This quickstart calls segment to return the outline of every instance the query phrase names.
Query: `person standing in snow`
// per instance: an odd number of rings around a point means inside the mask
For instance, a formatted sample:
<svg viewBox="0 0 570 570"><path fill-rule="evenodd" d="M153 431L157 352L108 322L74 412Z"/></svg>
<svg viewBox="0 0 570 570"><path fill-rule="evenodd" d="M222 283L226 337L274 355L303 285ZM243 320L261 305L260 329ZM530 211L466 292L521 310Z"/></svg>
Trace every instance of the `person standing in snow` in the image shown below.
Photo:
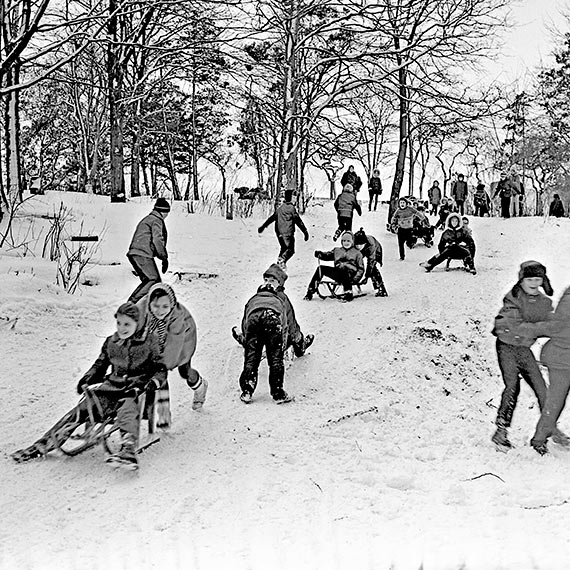
<svg viewBox="0 0 570 570"><path fill-rule="evenodd" d="M170 205L165 198L158 198L151 213L141 220L135 230L127 255L129 261L142 283L135 289L129 298L130 302L135 303L145 296L151 287L155 284L162 281L154 259L156 257L162 261L162 274L166 273L168 268L167 237L167 232L164 220L170 212Z"/></svg>
<svg viewBox="0 0 570 570"><path fill-rule="evenodd" d="M341 237L341 247L337 247L332 250L327 252L321 251L315 251L315 257L320 260L330 261L334 261L334 267L329 266L319 265L310 282L304 300L311 300L316 292L319 283L324 276L328 277L341 284L344 290L343 300L348 301L352 301L353 297L352 286L358 284L361 280L364 273L364 265L362 253L354 246L354 237L352 232L345 231Z"/></svg>
<svg viewBox="0 0 570 570"><path fill-rule="evenodd" d="M287 261L295 254L295 225L303 232L305 241L309 241L309 234L296 208L292 202L293 198L293 190L285 190L284 195L284 203L257 229L260 235L271 223L275 223L275 230L280 247L280 251L277 262L285 270Z"/></svg>
<svg viewBox="0 0 570 570"><path fill-rule="evenodd" d="M374 211L378 210L377 209L378 201L379 197L382 193L382 186L380 176L380 172L378 169L374 169L368 183L369 193L369 211L371 211L374 205Z"/></svg>
<svg viewBox="0 0 570 570"><path fill-rule="evenodd" d="M476 191L473 196L473 200L475 209L475 216L484 217L489 215L491 202L489 196L485 190L485 186L483 183L479 183L476 188Z"/></svg>
<svg viewBox="0 0 570 570"><path fill-rule="evenodd" d="M553 199L549 207L549 215L555 217L559 218L560 217L564 217L565 213L563 204L559 194L555 193L553 196Z"/></svg>
<svg viewBox="0 0 570 570"><path fill-rule="evenodd" d="M192 358L195 352L197 343L197 330L195 321L188 309L178 301L171 285L159 283L153 286L145 297L137 303L140 314L141 324L144 328L146 334L155 338L160 351L160 362L169 370L177 368L180 375L194 392L192 408L200 411L206 399L208 383L191 364ZM157 393L158 427L167 428L171 425L168 383Z"/></svg>
<svg viewBox="0 0 570 570"><path fill-rule="evenodd" d="M288 296L285 292L284 282L288 279L286 274L278 264L273 264L264 272L263 277L274 277L279 284L276 288L276 293L281 300L285 308L287 319L287 336L286 349L292 347L296 357L301 357L312 344L314 340L314 334L304 335L297 320L293 306ZM245 339L243 332L239 332L237 327L232 327L232 335L237 342L244 347Z"/></svg>
<svg viewBox="0 0 570 570"><path fill-rule="evenodd" d="M496 430L492 437L492 442L500 448L506 450L512 447L507 431L510 426L520 390L520 380L521 376L529 385L537 398L541 413L545 408L547 389L536 360L530 348L535 341L537 334L531 329L532 325L539 326L541 322L548 321L552 319L552 301L548 298L554 293L546 272L545 266L538 262L532 260L521 263L517 282L503 300L503 305L495 319L492 334L497 337L496 348L499 365L503 379L504 387L496 419ZM567 437L555 427L553 433L553 441L567 441ZM538 446L544 441L535 440ZM546 295L539 291L541 287Z"/></svg>
<svg viewBox="0 0 570 570"><path fill-rule="evenodd" d="M498 196L500 197L501 211L501 216L506 219L511 217L511 199L515 199L519 192L508 176L507 173L503 172L494 192L493 199Z"/></svg>
<svg viewBox="0 0 570 570"><path fill-rule="evenodd" d="M73 420L73 425L78 421L85 421L92 412L96 422L116 413L115 425L119 427L122 443L120 451L108 458L107 462L136 469L138 465L136 450L138 440L140 420L138 396L145 391L159 389L166 381L166 371L159 361L158 348L154 339L145 334L139 319L139 309L133 304L128 302L121 305L115 313L117 331L103 342L100 355L87 372L82 376L77 385L77 393L84 394L88 389L96 396L100 405L89 408L87 398L83 399L69 415L67 422L59 422L49 430L31 446L13 453L12 458L18 462L44 457L57 447L51 434L57 429L62 439L65 426ZM66 437L73 435L71 430ZM92 388L88 387L101 384Z"/></svg>
<svg viewBox="0 0 570 570"><path fill-rule="evenodd" d="M445 260L452 259L462 260L471 273L476 274L474 263L472 257L475 251L475 244L470 234L463 229L460 216L455 213L453 213L448 216L446 229L443 233L438 245L439 253L420 265L425 268L426 272L431 272L434 268Z"/></svg>
<svg viewBox="0 0 570 570"><path fill-rule="evenodd" d="M451 194L456 203L458 210L457 210L463 217L464 213L464 203L467 198L468 194L468 189L467 184L464 179L464 174L459 174L456 181L452 185Z"/></svg>
<svg viewBox="0 0 570 570"><path fill-rule="evenodd" d="M343 187L350 183L355 194L358 193L362 185L362 181L355 171L354 166L351 164L341 178L341 184Z"/></svg>
<svg viewBox="0 0 570 570"><path fill-rule="evenodd" d="M343 188L343 190L336 199L334 203L335 210L337 211L337 217L338 227L333 237L333 241L336 241L341 234L346 231L352 231L353 212L356 210L359 215L362 215L362 211L360 205L357 200L352 184L346 184Z"/></svg>
<svg viewBox="0 0 570 570"><path fill-rule="evenodd" d="M367 259L366 271L363 280L360 284L364 284L370 277L377 297L387 297L388 294L383 281L382 275L378 266L382 267L383 263L383 254L382 247L378 240L371 235L367 235L362 228L354 234L354 245L362 254Z"/></svg>
<svg viewBox="0 0 570 570"><path fill-rule="evenodd" d="M417 210L409 205L406 198L401 197L398 202L398 207L392 217L391 223L397 233L400 260L405 260L405 252L404 245L407 244L409 248L413 247L413 232L414 220L417 216Z"/></svg>
<svg viewBox="0 0 570 570"><path fill-rule="evenodd" d="M277 293L277 288L284 285L283 272L277 274L272 271L264 273L264 282L258 289L255 295L248 300L245 307L241 327L243 332L244 352L244 365L239 381L241 391L240 400L248 405L251 401L258 382L258 371L264 346L269 368L269 383L271 395L275 402L279 404L290 402L294 399L283 389L284 377L284 353L288 332L286 308Z"/></svg>
<svg viewBox="0 0 570 570"><path fill-rule="evenodd" d="M442 196L438 181L434 181L431 188L428 189L428 197L431 208L430 214L437 216L439 204L441 203Z"/></svg>

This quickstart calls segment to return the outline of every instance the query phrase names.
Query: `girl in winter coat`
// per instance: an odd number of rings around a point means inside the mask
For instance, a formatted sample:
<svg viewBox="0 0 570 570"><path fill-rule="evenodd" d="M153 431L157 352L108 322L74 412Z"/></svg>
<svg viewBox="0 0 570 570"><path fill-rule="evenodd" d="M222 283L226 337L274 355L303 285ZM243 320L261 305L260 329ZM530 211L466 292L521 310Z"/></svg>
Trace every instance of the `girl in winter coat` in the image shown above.
<svg viewBox="0 0 570 570"><path fill-rule="evenodd" d="M431 212L430 210L431 215L437 216L438 212L438 208L442 198L441 191L438 181L434 181L432 187L428 191L429 204L431 205Z"/></svg>
<svg viewBox="0 0 570 570"><path fill-rule="evenodd" d="M122 447L118 454L111 456L107 461L112 463L126 465L132 468L137 468L136 450L140 422L138 400L138 395L150 388L157 389L163 385L166 380L166 371L159 361L158 347L152 338L145 335L139 320L139 310L134 304L127 302L120 306L115 313L117 331L106 339L102 347L100 355L91 367L78 382L77 391L82 395L91 385L100 384L100 386L90 389L96 396L101 406L101 410L95 405L91 411L97 421L116 413L116 423L119 427L122 438ZM44 456L56 448L51 434L56 428L61 436L64 426L57 423L30 447L13 453L12 458L19 463ZM77 405L78 421L85 421L90 413L86 398Z"/></svg>
<svg viewBox="0 0 570 570"><path fill-rule="evenodd" d="M341 239L341 243L342 247L334 249L328 252L319 251L315 251L315 257L321 260L334 261L334 267L319 265L310 282L304 300L311 300L316 292L318 285L322 278L326 276L341 284L344 290L343 300L349 301L353 300L352 285L360 282L364 273L364 265L362 253L354 247L354 238L352 232L343 232Z"/></svg>
<svg viewBox="0 0 570 570"><path fill-rule="evenodd" d="M371 177L368 184L369 192L369 205L368 210L371 211L373 205L376 212L379 197L382 193L382 186L380 176L380 172L378 169L374 169Z"/></svg>
<svg viewBox="0 0 570 570"><path fill-rule="evenodd" d="M167 370L178 369L180 375L194 392L192 408L196 410L201 409L205 401L208 387L207 381L191 365L191 360L195 352L197 340L196 324L192 316L186 307L179 303L173 290L168 284L160 283L153 286L147 295L137 305L140 312L141 324L147 334L155 338L160 350L160 360ZM158 427L169 428L171 421L170 416L169 395L168 384L157 396Z"/></svg>
<svg viewBox="0 0 570 570"><path fill-rule="evenodd" d="M414 245L413 232L414 220L417 216L417 210L409 205L407 200L404 198L400 198L398 202L398 207L392 217L391 223L396 232L397 232L400 260L405 260L405 254L404 245L407 244L410 249Z"/></svg>
<svg viewBox="0 0 570 570"><path fill-rule="evenodd" d="M521 264L517 283L503 299L503 305L496 317L492 334L497 337L496 346L498 361L505 385L496 419L497 430L492 437L493 443L505 450L512 447L507 431L510 426L520 390L520 377L524 378L536 395L540 409L545 410L547 389L535 358L530 348L537 336L535 328L552 318L552 301L545 295L552 296L553 291L544 266L536 261L528 261ZM553 430L549 420L547 430L542 427L535 444L540 448L546 441L546 433L553 433L557 441L568 439L556 427ZM546 295L538 290L542 287Z"/></svg>
<svg viewBox="0 0 570 570"><path fill-rule="evenodd" d="M353 186L350 184L346 184L341 193L336 199L334 203L335 210L337 211L337 217L338 227L333 237L333 241L336 241L343 231L351 231L352 227L353 212L356 210L359 215L362 215L362 211L360 205L357 201Z"/></svg>
<svg viewBox="0 0 570 570"><path fill-rule="evenodd" d="M354 234L354 240L355 246L367 260L366 271L362 283L365 283L370 277L374 288L378 297L384 297L388 296L379 267L378 266L382 267L383 263L383 256L382 247L378 240L371 235L367 235L361 227L360 230Z"/></svg>
<svg viewBox="0 0 570 570"><path fill-rule="evenodd" d="M420 265L428 272L432 271L434 268L445 260L452 259L458 259L463 261L465 265L471 273L476 274L473 258L475 247L474 239L463 229L461 219L458 214L453 213L448 216L446 229L443 233L438 245L439 253Z"/></svg>

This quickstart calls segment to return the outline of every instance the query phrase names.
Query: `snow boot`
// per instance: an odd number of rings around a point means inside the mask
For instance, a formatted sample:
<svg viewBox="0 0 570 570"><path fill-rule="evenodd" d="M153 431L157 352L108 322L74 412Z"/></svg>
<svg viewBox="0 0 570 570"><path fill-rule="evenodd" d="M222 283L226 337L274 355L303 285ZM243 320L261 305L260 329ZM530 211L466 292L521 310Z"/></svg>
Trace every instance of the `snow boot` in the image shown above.
<svg viewBox="0 0 570 570"><path fill-rule="evenodd" d="M499 426L496 431L492 437L492 442L502 450L507 450L513 447L512 443L509 441L506 427Z"/></svg>
<svg viewBox="0 0 570 570"><path fill-rule="evenodd" d="M12 459L18 463L26 462L28 461L45 457L44 447L38 444L33 444L27 448L18 450L11 454Z"/></svg>
<svg viewBox="0 0 570 570"><path fill-rule="evenodd" d="M244 392L241 393L240 398L241 401L246 404L250 404L252 400L252 394L244 391Z"/></svg>
<svg viewBox="0 0 570 570"><path fill-rule="evenodd" d="M310 289L308 289L304 297L302 298L307 301L313 300L312 299L315 293Z"/></svg>
<svg viewBox="0 0 570 570"><path fill-rule="evenodd" d="M196 411L201 409L206 399L208 384L207 380L200 376L199 377L197 386L192 386L194 393L192 409Z"/></svg>
<svg viewBox="0 0 570 570"><path fill-rule="evenodd" d="M313 344L314 340L314 336L313 334L309 334L305 336L304 340L303 353Z"/></svg>
<svg viewBox="0 0 570 570"><path fill-rule="evenodd" d="M428 262L424 262L420 263L420 266L424 268L426 272L431 272L433 268Z"/></svg>
<svg viewBox="0 0 570 570"><path fill-rule="evenodd" d="M233 326L235 327L232 327L232 335L236 342L242 346L244 346L245 342L245 339L243 334L239 332L237 326Z"/></svg>
<svg viewBox="0 0 570 570"><path fill-rule="evenodd" d="M551 437L553 442L564 447L570 447L570 437L557 428L555 428L553 432Z"/></svg>
<svg viewBox="0 0 570 570"><path fill-rule="evenodd" d="M290 395L285 392L283 392L282 396L278 398L274 398L274 400L277 404L281 404L288 403L294 401L294 397Z"/></svg>
<svg viewBox="0 0 570 570"><path fill-rule="evenodd" d="M122 468L128 470L137 470L139 466L136 454L136 445L135 438L131 433L122 432L122 444L119 452L108 457L106 461L110 464L117 468Z"/></svg>
<svg viewBox="0 0 570 570"><path fill-rule="evenodd" d="M332 239L336 242L340 236L342 232L342 231L339 227L335 232Z"/></svg>
<svg viewBox="0 0 570 570"><path fill-rule="evenodd" d="M546 441L542 442L534 442L534 444L531 440L531 445L536 452L540 455L543 456L547 454L548 454L548 450Z"/></svg>

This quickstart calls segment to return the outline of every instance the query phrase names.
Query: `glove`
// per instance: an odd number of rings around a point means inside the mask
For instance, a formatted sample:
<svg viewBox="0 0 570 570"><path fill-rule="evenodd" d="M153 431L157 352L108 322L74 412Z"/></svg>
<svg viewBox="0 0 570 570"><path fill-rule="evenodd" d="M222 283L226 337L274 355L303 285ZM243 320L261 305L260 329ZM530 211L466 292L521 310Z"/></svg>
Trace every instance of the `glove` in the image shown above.
<svg viewBox="0 0 570 570"><path fill-rule="evenodd" d="M164 275L167 271L169 266L169 263L167 259L166 259L162 261L162 272Z"/></svg>
<svg viewBox="0 0 570 570"><path fill-rule="evenodd" d="M259 227L257 231L258 231L258 234L260 234L265 230L261 227Z"/></svg>
<svg viewBox="0 0 570 570"><path fill-rule="evenodd" d="M320 259L322 254L322 251L317 250L314 252L314 256L318 259Z"/></svg>
<svg viewBox="0 0 570 570"><path fill-rule="evenodd" d="M78 383L76 388L77 392L79 395L83 395L84 392L88 386L87 382L85 382L82 378Z"/></svg>
<svg viewBox="0 0 570 570"><path fill-rule="evenodd" d="M307 232L304 236L304 241L308 241L309 239L309 235Z"/></svg>

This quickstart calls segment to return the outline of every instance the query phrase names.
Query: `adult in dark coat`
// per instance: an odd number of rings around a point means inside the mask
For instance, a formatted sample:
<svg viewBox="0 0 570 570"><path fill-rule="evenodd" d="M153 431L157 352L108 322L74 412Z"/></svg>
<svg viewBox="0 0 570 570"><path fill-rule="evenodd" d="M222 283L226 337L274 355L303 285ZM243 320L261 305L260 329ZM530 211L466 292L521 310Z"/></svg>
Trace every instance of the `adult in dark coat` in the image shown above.
<svg viewBox="0 0 570 570"><path fill-rule="evenodd" d="M353 188L351 184L346 184L334 203L335 210L337 211L337 217L338 227L333 237L333 241L336 241L343 231L351 231L352 227L353 213L355 211L360 215L362 215L362 211L360 205L357 200Z"/></svg>
<svg viewBox="0 0 570 570"><path fill-rule="evenodd" d="M382 193L382 185L380 177L380 172L378 169L374 169L371 176L368 184L369 192L369 211L371 211L373 204L374 208L374 211L376 211L379 197Z"/></svg>
<svg viewBox="0 0 570 570"><path fill-rule="evenodd" d="M153 211L140 221L135 230L127 255L129 260L141 282L129 298L130 302L135 303L145 296L154 284L161 282L161 278L154 259L156 257L162 261L162 273L166 273L168 268L167 237L167 232L164 220L170 212L170 205L165 198L158 198L155 203Z"/></svg>
<svg viewBox="0 0 570 570"><path fill-rule="evenodd" d="M457 179L452 185L451 194L457 206L457 210L463 217L464 213L464 203L467 198L468 194L468 189L467 184L464 179L464 174L459 174Z"/></svg>
<svg viewBox="0 0 570 570"><path fill-rule="evenodd" d="M518 190L509 178L506 173L503 172L499 181L496 187L493 199L498 196L500 197L501 211L501 216L504 218L510 218L511 216L510 210L511 206L511 199L515 198L519 192Z"/></svg>
<svg viewBox="0 0 570 570"><path fill-rule="evenodd" d="M564 217L565 213L564 207L561 199L558 193L554 193L552 201L549 208L549 215L555 217Z"/></svg>
<svg viewBox="0 0 570 570"><path fill-rule="evenodd" d="M457 213L452 213L448 216L446 229L442 235L438 247L439 253L420 265L428 272L445 260L450 259L457 259L462 260L471 273L475 274L476 272L472 256L475 249L475 244L472 237L463 229L461 218Z"/></svg>
<svg viewBox="0 0 570 570"><path fill-rule="evenodd" d="M354 166L350 165L347 170L343 175L341 179L341 184L343 187L347 184L351 185L355 193L356 194L360 189L362 185L362 181L360 177L355 173Z"/></svg>
<svg viewBox="0 0 570 570"><path fill-rule="evenodd" d="M280 252L278 258L277 263L283 267L285 266L287 261L294 255L295 249L295 225L303 232L305 241L309 240L309 234L295 206L292 202L293 194L293 190L286 190L284 194L284 203L257 229L260 235L271 223L275 223L275 231L280 247Z"/></svg>

